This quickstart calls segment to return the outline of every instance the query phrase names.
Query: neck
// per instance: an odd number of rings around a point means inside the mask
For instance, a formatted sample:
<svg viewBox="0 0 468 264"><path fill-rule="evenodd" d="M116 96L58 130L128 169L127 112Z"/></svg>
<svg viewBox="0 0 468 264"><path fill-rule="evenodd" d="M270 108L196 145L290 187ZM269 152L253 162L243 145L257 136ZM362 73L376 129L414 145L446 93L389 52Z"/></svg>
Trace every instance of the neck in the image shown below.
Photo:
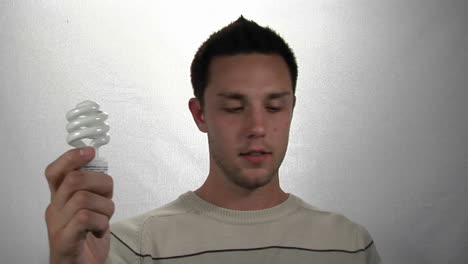
<svg viewBox="0 0 468 264"><path fill-rule="evenodd" d="M276 175L270 182L263 186L253 189L247 189L230 182L223 177L221 181L219 176L210 173L207 178L204 184L198 189L195 192L200 198L217 206L233 210L260 210L270 208L280 204L288 198L288 194L286 193L280 188L278 175Z"/></svg>

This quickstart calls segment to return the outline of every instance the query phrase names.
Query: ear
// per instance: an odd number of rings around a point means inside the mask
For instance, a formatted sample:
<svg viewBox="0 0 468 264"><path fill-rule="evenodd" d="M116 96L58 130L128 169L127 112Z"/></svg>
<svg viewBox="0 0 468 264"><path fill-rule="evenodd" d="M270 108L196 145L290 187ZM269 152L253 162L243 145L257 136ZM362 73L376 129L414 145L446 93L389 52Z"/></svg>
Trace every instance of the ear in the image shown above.
<svg viewBox="0 0 468 264"><path fill-rule="evenodd" d="M205 119L202 107L201 106L200 100L196 98L191 98L189 101L188 105L193 118L197 126L200 131L205 133L207 132Z"/></svg>

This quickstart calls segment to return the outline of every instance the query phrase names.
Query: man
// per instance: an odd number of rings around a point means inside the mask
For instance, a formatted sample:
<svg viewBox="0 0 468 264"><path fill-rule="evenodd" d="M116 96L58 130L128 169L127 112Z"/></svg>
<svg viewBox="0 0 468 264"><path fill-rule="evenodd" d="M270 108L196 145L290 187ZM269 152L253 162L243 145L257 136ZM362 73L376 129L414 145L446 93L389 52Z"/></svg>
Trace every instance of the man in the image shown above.
<svg viewBox="0 0 468 264"><path fill-rule="evenodd" d="M290 127L295 103L295 89L297 77L297 67L294 54L284 40L273 31L241 18L212 35L199 49L192 63L191 77L195 95L189 102L189 108L198 129L208 135L210 168L206 181L199 189L182 194L177 200L163 207L115 224L109 229L109 220L113 213L111 176L98 173L77 171L93 158L93 148L70 150L47 167L46 174L51 190L52 198L46 212L52 263L210 263L381 263L372 239L365 229L342 216L314 208L292 194L285 193L280 187L278 171L286 152Z"/></svg>

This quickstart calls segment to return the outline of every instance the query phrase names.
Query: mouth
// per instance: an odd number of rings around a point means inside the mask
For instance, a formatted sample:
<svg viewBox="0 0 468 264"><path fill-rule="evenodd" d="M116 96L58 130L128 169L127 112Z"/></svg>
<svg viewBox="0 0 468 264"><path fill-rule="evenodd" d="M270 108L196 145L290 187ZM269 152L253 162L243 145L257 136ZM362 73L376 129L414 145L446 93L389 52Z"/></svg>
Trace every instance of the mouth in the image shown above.
<svg viewBox="0 0 468 264"><path fill-rule="evenodd" d="M259 163L265 160L270 157L272 153L264 150L249 150L249 151L241 153L240 152L240 156L244 158L248 161L254 163Z"/></svg>

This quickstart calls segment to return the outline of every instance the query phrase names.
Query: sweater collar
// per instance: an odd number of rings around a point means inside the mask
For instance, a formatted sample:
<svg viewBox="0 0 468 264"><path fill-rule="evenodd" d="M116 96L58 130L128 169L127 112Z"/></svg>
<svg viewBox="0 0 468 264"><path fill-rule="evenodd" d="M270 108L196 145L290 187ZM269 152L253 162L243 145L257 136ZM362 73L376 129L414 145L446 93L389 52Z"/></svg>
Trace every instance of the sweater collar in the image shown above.
<svg viewBox="0 0 468 264"><path fill-rule="evenodd" d="M192 211L198 214L208 216L222 221L241 224L243 223L247 224L272 221L291 214L299 208L299 198L290 193L287 199L280 204L270 208L259 210L250 210L246 211L238 210L232 210L217 206L202 199L192 191L189 191L179 197L185 205Z"/></svg>

